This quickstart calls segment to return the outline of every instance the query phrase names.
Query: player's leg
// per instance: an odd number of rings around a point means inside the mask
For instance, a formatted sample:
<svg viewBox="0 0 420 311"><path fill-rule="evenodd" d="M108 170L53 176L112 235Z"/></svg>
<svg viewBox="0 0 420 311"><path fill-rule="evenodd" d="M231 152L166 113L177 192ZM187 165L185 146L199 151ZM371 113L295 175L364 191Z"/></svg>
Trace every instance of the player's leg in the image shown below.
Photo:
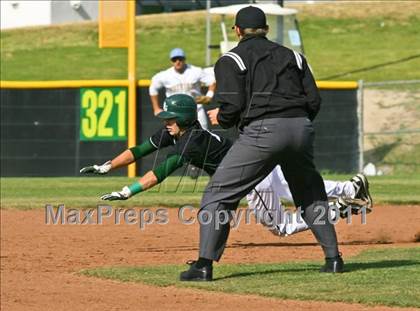
<svg viewBox="0 0 420 311"><path fill-rule="evenodd" d="M284 190L290 191L288 185L284 188L285 179L281 170L280 166L276 166L246 197L249 207L255 215L257 222L262 224L272 233L277 236L285 236L295 234L309 229L309 227L303 219L300 211L294 212L285 209L281 203L280 198L284 198ZM363 200L348 200L348 196L344 195L334 202L329 202L329 220L334 223L338 220L337 217L347 218L349 214L359 214L362 209L366 207L367 203ZM353 182L343 182L325 181L325 183L334 184L336 188L343 188L343 184L347 183L354 190Z"/></svg>
<svg viewBox="0 0 420 311"><path fill-rule="evenodd" d="M356 185L354 180L357 175L350 180L342 182L340 181L324 180L324 184L326 192L328 198L335 198L342 197L351 198L355 198L357 191L361 186ZM272 180L276 185L278 189L277 191L279 194L281 199L293 202L293 200L288 183L287 182L281 169L281 166L277 166L273 171L273 175Z"/></svg>
<svg viewBox="0 0 420 311"><path fill-rule="evenodd" d="M285 209L280 200L280 196L278 192L279 187L276 187L274 183L276 173L274 169L270 174L251 191L246 197L249 207L255 215L257 223L260 223L268 229L273 234L277 236L286 236L298 233L309 229L309 227L303 219L300 210L294 212ZM329 202L328 216L328 220L334 224L338 221L338 217L347 218L349 214L359 214L364 208L368 212L370 211L367 206L367 201L359 199L351 199L340 196L337 200Z"/></svg>
<svg viewBox="0 0 420 311"><path fill-rule="evenodd" d="M369 192L369 183L366 176L363 174L357 174L349 180L344 182L338 181L324 180L327 196L330 198L336 198L340 197L365 200L367 202L371 205L373 201Z"/></svg>
<svg viewBox="0 0 420 311"><path fill-rule="evenodd" d="M266 227L272 233L277 236L283 236L303 231L309 228L300 214L285 210L280 201L281 194L279 193L276 181L277 174L275 169L249 193L246 198L250 209L254 212L257 223L260 223Z"/></svg>
<svg viewBox="0 0 420 311"><path fill-rule="evenodd" d="M280 209L280 202L276 193L276 189L271 187L272 183L273 171L268 175L258 184L255 187L251 192L247 194L246 198L248 203L248 207L254 214L257 222L269 228L269 230L273 229L277 226L275 225L273 215L276 210Z"/></svg>
<svg viewBox="0 0 420 311"><path fill-rule="evenodd" d="M369 183L366 176L362 174L357 174L348 181L342 182L326 180L325 185L327 196L330 198L339 198L340 211L343 211L342 204L354 206L354 208L352 208L352 212L358 214L358 212L362 207L366 208L367 212L371 212L373 204L372 198L369 191Z"/></svg>
<svg viewBox="0 0 420 311"><path fill-rule="evenodd" d="M359 214L362 209L366 209L367 213L371 212L373 203L369 190L369 183L366 176L362 174L357 174L347 181L342 182L340 181L324 180L324 184L326 192L328 198L335 198L340 199L335 201L332 205L338 209L342 218L346 218L349 211L353 214ZM276 193L278 195L278 199L287 200L293 202L293 198L288 184L280 166L277 166L270 174L270 178L272 193Z"/></svg>
<svg viewBox="0 0 420 311"><path fill-rule="evenodd" d="M324 180L324 182L326 193L328 198L336 198L341 197L354 198L356 191L352 182L350 181L346 181L342 182L340 181Z"/></svg>
<svg viewBox="0 0 420 311"><path fill-rule="evenodd" d="M288 184L281 169L281 165L277 165L270 174L272 177L271 176L272 187L276 189L276 193L278 194L280 199L285 200L291 202L293 202L293 198Z"/></svg>
<svg viewBox="0 0 420 311"><path fill-rule="evenodd" d="M309 229L309 227L303 219L300 210L294 212L285 209L280 200L281 194L279 193L276 181L278 175L277 170L278 166L246 196L246 198L250 209L254 212L257 222L262 224L264 226L272 233L277 236L286 236L298 233ZM334 202L329 202L329 219L334 223L341 211L344 212L348 211L348 202L342 201L338 201ZM344 213L342 217L347 217ZM360 209L361 205L356 207Z"/></svg>

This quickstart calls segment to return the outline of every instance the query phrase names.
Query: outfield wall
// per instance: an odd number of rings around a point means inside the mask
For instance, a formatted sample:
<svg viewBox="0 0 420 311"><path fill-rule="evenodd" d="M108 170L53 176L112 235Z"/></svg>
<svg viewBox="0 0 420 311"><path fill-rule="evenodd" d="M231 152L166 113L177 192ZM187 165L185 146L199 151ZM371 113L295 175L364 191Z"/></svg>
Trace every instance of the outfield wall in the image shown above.
<svg viewBox="0 0 420 311"><path fill-rule="evenodd" d="M0 93L1 123L1 176L78 176L79 167L91 164L100 164L116 155L127 147L127 84L125 80L112 81L66 81L44 82L12 82L2 81ZM315 157L317 167L322 170L347 173L359 171L361 162L361 119L360 110L361 100L358 94L359 85L355 82L318 82L323 100L322 109L314 123L316 132ZM148 93L149 80L142 80L138 82L137 103L137 142L146 139L161 126L160 122L153 114ZM139 175L152 168L154 164L165 158L165 152L148 156L137 163L137 174ZM233 139L236 134L234 130L226 131L216 127L219 134ZM121 169L111 175L127 175L127 169ZM205 108L211 109L215 105L210 105Z"/></svg>

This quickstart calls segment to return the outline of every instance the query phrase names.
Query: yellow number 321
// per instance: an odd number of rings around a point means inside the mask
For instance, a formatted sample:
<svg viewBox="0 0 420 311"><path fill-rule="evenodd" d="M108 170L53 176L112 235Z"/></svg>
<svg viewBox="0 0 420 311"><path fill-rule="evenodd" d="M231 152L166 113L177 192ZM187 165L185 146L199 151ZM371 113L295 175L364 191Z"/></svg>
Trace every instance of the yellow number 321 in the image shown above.
<svg viewBox="0 0 420 311"><path fill-rule="evenodd" d="M88 89L83 92L81 100L82 115L81 124L81 134L86 138L97 138L101 139L124 138L126 137L126 90L120 90L114 97L114 93L108 89L101 90L98 92L92 89Z"/></svg>

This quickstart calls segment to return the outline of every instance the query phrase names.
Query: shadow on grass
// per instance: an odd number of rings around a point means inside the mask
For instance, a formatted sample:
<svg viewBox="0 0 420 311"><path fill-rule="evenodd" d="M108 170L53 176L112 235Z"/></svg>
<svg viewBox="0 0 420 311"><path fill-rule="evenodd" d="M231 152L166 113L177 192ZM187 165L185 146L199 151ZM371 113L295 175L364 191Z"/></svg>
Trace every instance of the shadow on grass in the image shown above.
<svg viewBox="0 0 420 311"><path fill-rule="evenodd" d="M225 248L242 248L263 247L302 247L315 246L319 246L319 244L315 242L296 243L290 242L272 242L268 243L233 243ZM383 242L376 240L365 241L357 240L354 241L341 242L337 244L340 245L366 245L389 244L393 244L393 242Z"/></svg>
<svg viewBox="0 0 420 311"><path fill-rule="evenodd" d="M300 268L280 269L271 269L263 271L255 272L249 272L233 273L233 274L218 278L213 279L216 280L221 280L239 277L254 276L259 275L259 276L263 275L279 273L284 272L282 273L293 272L297 272L314 271L318 271L319 267L315 265L309 267L308 266Z"/></svg>
<svg viewBox="0 0 420 311"><path fill-rule="evenodd" d="M420 268L420 261L408 260L383 260L385 261L365 262L356 263L358 262L353 262L346 264L345 263L345 268L346 272L349 272L361 270L377 269L388 268L396 268L406 266L419 266Z"/></svg>
<svg viewBox="0 0 420 311"><path fill-rule="evenodd" d="M365 262L357 262L345 263L345 268L344 272L348 273L361 270L382 269L385 268L395 268L407 266L420 266L420 262L411 260L383 260L385 261ZM314 264L300 268L280 269L270 269L263 271L253 272L249 272L233 273L233 274L218 278L213 279L216 280L221 280L235 278L239 277L254 276L259 276L263 275L279 273L298 272L313 272L317 273L322 265L316 265Z"/></svg>
<svg viewBox="0 0 420 311"><path fill-rule="evenodd" d="M387 144L383 144L379 146L368 151L364 152L365 162L367 163L369 162L376 163L384 160L387 155L401 144L401 140L399 138L398 140L392 143Z"/></svg>

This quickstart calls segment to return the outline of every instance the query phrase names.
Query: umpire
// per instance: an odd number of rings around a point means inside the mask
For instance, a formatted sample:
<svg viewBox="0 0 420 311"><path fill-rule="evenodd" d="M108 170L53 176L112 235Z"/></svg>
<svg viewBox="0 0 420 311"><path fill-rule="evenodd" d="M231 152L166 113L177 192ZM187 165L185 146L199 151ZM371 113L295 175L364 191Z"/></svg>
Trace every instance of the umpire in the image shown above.
<svg viewBox="0 0 420 311"><path fill-rule="evenodd" d="M234 29L240 41L238 46L220 57L215 66L216 81L217 85L215 98L221 108L209 111L209 117L213 124L219 123L223 128L238 127L240 132L239 137L227 154L210 180L202 199L200 213L206 216L200 225L200 233L199 260L191 263L190 269L181 273L181 281L212 280L212 261L221 259L229 233L230 225L226 218L227 211L236 209L240 200L256 186L277 164L281 165L285 177L289 185L295 204L303 209L303 217L323 249L326 259L325 265L321 268L321 272L343 272L343 261L338 250L335 228L327 219L328 203L323 181L313 162L313 152L314 132L312 121L319 111L321 99L313 77L305 58L300 54L268 40L266 36L268 29L264 12L258 8L250 6L240 10L236 16ZM220 217L216 226L215 218Z"/></svg>

